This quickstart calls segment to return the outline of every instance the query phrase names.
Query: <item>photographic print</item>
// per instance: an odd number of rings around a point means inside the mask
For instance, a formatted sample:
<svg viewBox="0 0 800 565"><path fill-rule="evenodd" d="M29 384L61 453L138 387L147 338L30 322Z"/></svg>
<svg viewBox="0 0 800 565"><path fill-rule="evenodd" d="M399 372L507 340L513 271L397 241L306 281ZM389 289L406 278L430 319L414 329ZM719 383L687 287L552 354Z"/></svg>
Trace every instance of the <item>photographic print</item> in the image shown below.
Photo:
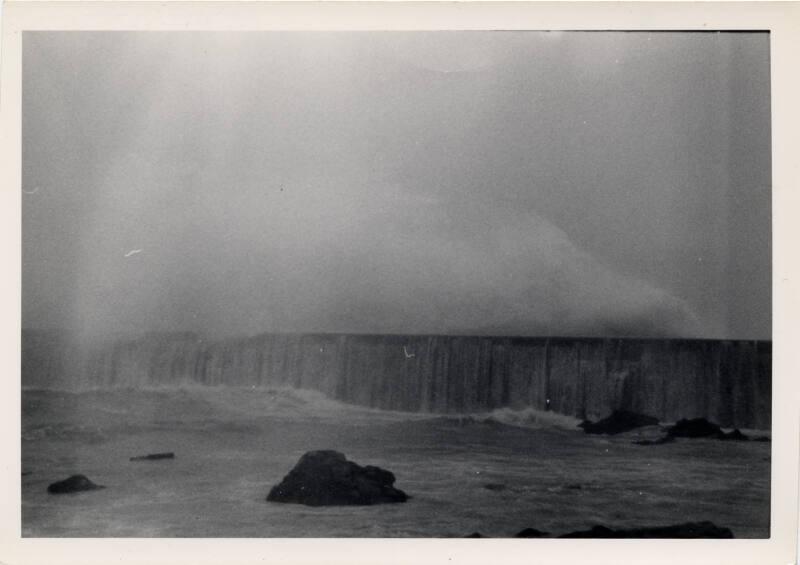
<svg viewBox="0 0 800 565"><path fill-rule="evenodd" d="M772 455L772 220L770 32L764 31L340 31L24 31L22 35L22 132L21 532L23 537L354 538L769 538Z"/></svg>

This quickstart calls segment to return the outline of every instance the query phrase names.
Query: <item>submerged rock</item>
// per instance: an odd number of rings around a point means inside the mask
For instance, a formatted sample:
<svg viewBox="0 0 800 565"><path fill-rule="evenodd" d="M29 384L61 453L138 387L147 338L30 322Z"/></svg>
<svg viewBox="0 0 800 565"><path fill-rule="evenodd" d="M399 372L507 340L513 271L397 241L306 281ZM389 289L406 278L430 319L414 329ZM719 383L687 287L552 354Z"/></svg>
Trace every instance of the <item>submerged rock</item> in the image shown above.
<svg viewBox="0 0 800 565"><path fill-rule="evenodd" d="M495 483L488 483L482 486L487 490L496 491L502 491L506 490L507 486L505 484Z"/></svg>
<svg viewBox="0 0 800 565"><path fill-rule="evenodd" d="M534 528L525 528L519 532L513 537L518 538L536 538L549 537L550 534L547 532L540 531Z"/></svg>
<svg viewBox="0 0 800 565"><path fill-rule="evenodd" d="M738 429L735 429L731 432L726 434L724 433L718 438L722 440L743 441L748 441L749 437L744 434Z"/></svg>
<svg viewBox="0 0 800 565"><path fill-rule="evenodd" d="M95 484L84 475L80 474L70 476L67 479L50 484L47 489L48 493L53 494L61 494L95 490L105 488L104 486Z"/></svg>
<svg viewBox="0 0 800 565"><path fill-rule="evenodd" d="M642 538L675 539L709 538L716 539L729 539L734 537L730 529L717 526L709 521L691 522L668 526L613 530L602 525L594 526L589 530L572 532L558 537L562 538Z"/></svg>
<svg viewBox="0 0 800 565"><path fill-rule="evenodd" d="M406 502L408 496L402 491L393 487L395 476L389 471L373 466L362 466L347 460L343 454L332 450L309 451L302 456L296 465L284 479L270 490L266 500L273 502L296 503L312 506L343 505L368 505L386 503Z"/></svg>
<svg viewBox="0 0 800 565"><path fill-rule="evenodd" d="M693 419L681 419L674 425L668 428L665 436L655 440L644 440L632 442L638 445L659 445L672 442L677 438L697 438L716 439L724 441L749 441L750 438L737 429L727 433L722 430L720 426L703 418L697 418Z"/></svg>
<svg viewBox="0 0 800 565"><path fill-rule="evenodd" d="M694 438L707 438L725 440L745 441L750 439L739 430L736 429L729 433L725 433L718 425L703 418L695 418L693 419L681 419L675 425L668 428L667 433L669 437Z"/></svg>
<svg viewBox="0 0 800 565"><path fill-rule="evenodd" d="M588 434L604 434L613 435L625 432L641 427L655 425L659 422L657 418L650 416L623 410L617 410L607 417L597 422L591 422L587 420L578 425Z"/></svg>
<svg viewBox="0 0 800 565"><path fill-rule="evenodd" d="M140 461L155 460L170 459L174 459L175 456L173 452L164 452L162 453L149 454L145 455L132 457L131 456L130 461Z"/></svg>

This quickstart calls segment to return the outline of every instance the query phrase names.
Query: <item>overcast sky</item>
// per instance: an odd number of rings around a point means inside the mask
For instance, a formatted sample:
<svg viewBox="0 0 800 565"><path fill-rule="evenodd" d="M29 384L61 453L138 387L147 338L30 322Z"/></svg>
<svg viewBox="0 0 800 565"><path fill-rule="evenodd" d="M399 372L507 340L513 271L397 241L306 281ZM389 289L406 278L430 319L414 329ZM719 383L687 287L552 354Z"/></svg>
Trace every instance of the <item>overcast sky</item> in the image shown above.
<svg viewBox="0 0 800 565"><path fill-rule="evenodd" d="M74 328L92 333L190 330L222 336L277 331L667 336L756 339L771 338L769 37L765 34L456 32L396 33L325 33L25 32L23 39L23 328Z"/></svg>

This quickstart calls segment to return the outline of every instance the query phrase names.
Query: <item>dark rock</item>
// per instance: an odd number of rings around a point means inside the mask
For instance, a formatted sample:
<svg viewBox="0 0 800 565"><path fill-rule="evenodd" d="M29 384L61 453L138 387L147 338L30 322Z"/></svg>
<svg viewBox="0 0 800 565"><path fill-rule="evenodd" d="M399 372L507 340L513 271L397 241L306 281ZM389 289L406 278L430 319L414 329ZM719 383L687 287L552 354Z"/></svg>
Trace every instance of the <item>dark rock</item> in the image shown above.
<svg viewBox="0 0 800 565"><path fill-rule="evenodd" d="M474 532L470 534L464 536L464 538L482 538L486 537L484 536L478 532Z"/></svg>
<svg viewBox="0 0 800 565"><path fill-rule="evenodd" d="M507 488L505 484L493 483L488 483L482 486L486 489L494 491L502 491L507 489L505 488Z"/></svg>
<svg viewBox="0 0 800 565"><path fill-rule="evenodd" d="M312 506L343 505L369 505L383 503L404 502L409 498L404 492L393 487L396 478L391 472L374 466L362 466L347 460L343 454L332 450L322 450L305 453L296 465L282 481L271 489L267 497L268 502L297 503Z"/></svg>
<svg viewBox="0 0 800 565"><path fill-rule="evenodd" d="M561 538L611 538L618 537L612 534L617 533L603 526L595 526L587 531L578 531L565 534L557 537Z"/></svg>
<svg viewBox="0 0 800 565"><path fill-rule="evenodd" d="M767 436L759 436L751 439L753 440L751 441L758 442L771 442L771 438Z"/></svg>
<svg viewBox="0 0 800 565"><path fill-rule="evenodd" d="M564 488L572 490L578 490L582 489L582 486L579 484L569 484Z"/></svg>
<svg viewBox="0 0 800 565"><path fill-rule="evenodd" d="M708 538L717 539L729 539L734 537L730 529L719 527L708 521L692 523L692 522L668 526L613 530L603 526L594 526L590 530L573 532L558 537L562 538L643 538L676 539Z"/></svg>
<svg viewBox="0 0 800 565"><path fill-rule="evenodd" d="M525 528L514 536L516 538L536 538L549 537L550 534L547 532L540 531L534 528Z"/></svg>
<svg viewBox="0 0 800 565"><path fill-rule="evenodd" d="M105 488L104 486L95 484L84 475L79 474L71 476L67 479L50 484L47 489L48 493L53 494L62 494L101 489Z"/></svg>
<svg viewBox="0 0 800 565"><path fill-rule="evenodd" d="M703 438L734 441L748 441L750 438L737 429L729 433L725 433L718 425L703 418L696 418L694 419L681 419L673 426L667 429L667 433L664 437L654 440L644 440L634 441L633 443L639 445L659 445L672 442L677 438Z"/></svg>
<svg viewBox="0 0 800 565"><path fill-rule="evenodd" d="M658 424L658 419L654 417L623 410L613 411L611 415L597 422L591 422L587 420L578 425L588 434L604 434L613 435L625 432L641 427Z"/></svg>
<svg viewBox="0 0 800 565"><path fill-rule="evenodd" d="M138 461L155 460L170 459L174 459L175 456L173 452L164 452L162 453L158 453L132 457L131 456L130 461Z"/></svg>
<svg viewBox="0 0 800 565"><path fill-rule="evenodd" d="M696 418L694 419L681 419L673 426L667 429L668 435L672 437L697 438L704 438L708 437L717 438L725 434L717 424L710 422L704 418Z"/></svg>
<svg viewBox="0 0 800 565"><path fill-rule="evenodd" d="M667 429L667 434L671 437L696 438L705 438L725 440L744 441L750 439L738 429L726 434L718 425L703 418L696 418L694 419L684 419L680 420L673 426Z"/></svg>

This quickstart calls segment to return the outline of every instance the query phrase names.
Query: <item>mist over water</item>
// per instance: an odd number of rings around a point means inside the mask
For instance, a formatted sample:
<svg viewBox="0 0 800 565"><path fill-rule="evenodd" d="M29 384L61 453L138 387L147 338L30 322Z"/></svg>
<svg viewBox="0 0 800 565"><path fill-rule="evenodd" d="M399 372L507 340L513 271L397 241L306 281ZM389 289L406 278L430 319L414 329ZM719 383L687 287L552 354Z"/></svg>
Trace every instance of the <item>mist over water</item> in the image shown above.
<svg viewBox="0 0 800 565"><path fill-rule="evenodd" d="M225 248L224 261L215 261L219 253L162 248L157 241L132 258L93 257L83 277L75 308L79 325L88 335L105 336L119 317L135 329L192 329L210 337L267 331L316 331L370 333L488 333L512 335L627 335L699 337L711 333L687 302L646 281L618 272L576 245L564 232L536 214L509 210L493 213L495 221L467 210L458 221L481 226L456 239L452 234L459 229L443 207L420 204L399 194L380 194L381 203L345 198L322 209L306 191L302 202L278 203L279 212L266 219L273 236L263 243L258 229L240 228L233 245L219 241L213 248ZM104 270L109 262L129 262L118 274ZM314 227L300 239L295 237L298 225Z"/></svg>
<svg viewBox="0 0 800 565"><path fill-rule="evenodd" d="M769 116L768 37L760 34L332 33L229 34L74 33L26 33L24 58L23 193L23 327L75 329L90 337L158 331L194 331L213 337L276 332L430 333L733 338L770 338Z"/></svg>

